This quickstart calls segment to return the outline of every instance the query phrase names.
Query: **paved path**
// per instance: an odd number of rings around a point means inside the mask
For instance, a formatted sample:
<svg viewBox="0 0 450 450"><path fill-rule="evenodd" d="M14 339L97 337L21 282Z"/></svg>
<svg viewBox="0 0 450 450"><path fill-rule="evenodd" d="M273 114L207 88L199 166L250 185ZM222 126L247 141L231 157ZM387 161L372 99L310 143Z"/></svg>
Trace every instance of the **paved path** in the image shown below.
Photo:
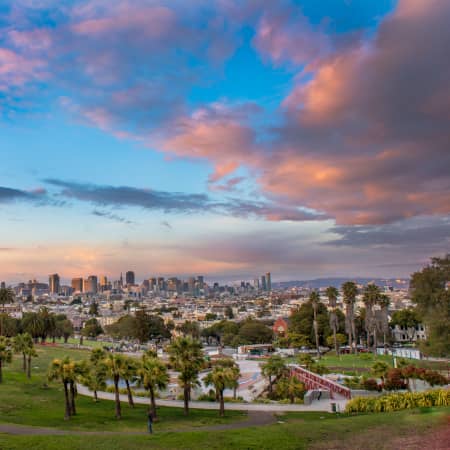
<svg viewBox="0 0 450 450"><path fill-rule="evenodd" d="M87 431L63 430L51 428L28 426L16 424L0 424L0 433L5 433L15 435L144 435L148 432L135 432ZM162 430L161 433L207 431L215 431L239 429L250 427L271 425L276 422L276 418L272 413L264 412L253 412L249 412L247 419L239 422L201 427L193 427L188 429L178 430ZM157 422L154 426L154 431L159 434Z"/></svg>
<svg viewBox="0 0 450 450"><path fill-rule="evenodd" d="M331 402L336 403L340 411L344 411L347 400L330 400L325 400L315 401L310 405L282 404L237 403L225 403L225 410L273 412L331 412ZM190 408L196 409L217 410L219 404L212 402L190 401ZM161 406L181 408L185 407L183 401L171 400L165 400L157 399L157 405ZM83 385L77 385L78 394L93 397L93 393ZM98 392L98 397L102 399L114 401L115 395L112 393L102 392ZM145 397L136 397L133 397L135 404L149 404L149 399ZM120 401L127 403L128 400L126 395L120 395Z"/></svg>

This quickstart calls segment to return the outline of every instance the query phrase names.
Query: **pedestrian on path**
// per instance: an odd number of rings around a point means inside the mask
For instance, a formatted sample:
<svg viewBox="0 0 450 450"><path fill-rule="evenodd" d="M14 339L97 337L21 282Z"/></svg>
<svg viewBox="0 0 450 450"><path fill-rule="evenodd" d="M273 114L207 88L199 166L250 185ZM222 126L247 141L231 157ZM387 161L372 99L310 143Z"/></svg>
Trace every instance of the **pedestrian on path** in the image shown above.
<svg viewBox="0 0 450 450"><path fill-rule="evenodd" d="M152 411L149 411L148 414L148 431L151 435L153 432L152 428L153 422L153 415Z"/></svg>

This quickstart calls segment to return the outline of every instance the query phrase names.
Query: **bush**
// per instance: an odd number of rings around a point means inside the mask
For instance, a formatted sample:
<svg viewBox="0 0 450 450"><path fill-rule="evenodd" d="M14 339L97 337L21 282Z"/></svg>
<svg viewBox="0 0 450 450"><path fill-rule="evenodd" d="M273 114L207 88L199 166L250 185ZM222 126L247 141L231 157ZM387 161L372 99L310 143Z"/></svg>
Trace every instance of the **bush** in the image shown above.
<svg viewBox="0 0 450 450"><path fill-rule="evenodd" d="M439 389L441 390L432 390L419 393L417 392L396 393L384 395L378 398L374 397L364 398L358 397L351 400L347 403L346 410L347 413L387 412L409 409L438 406L450 406L450 390Z"/></svg>
<svg viewBox="0 0 450 450"><path fill-rule="evenodd" d="M390 369L387 373L384 385L384 389L387 390L397 390L406 389L407 387L407 383L405 382L403 374L401 369Z"/></svg>
<svg viewBox="0 0 450 450"><path fill-rule="evenodd" d="M370 378L363 381L363 388L369 391L381 391L381 386L379 386L376 380L372 378Z"/></svg>

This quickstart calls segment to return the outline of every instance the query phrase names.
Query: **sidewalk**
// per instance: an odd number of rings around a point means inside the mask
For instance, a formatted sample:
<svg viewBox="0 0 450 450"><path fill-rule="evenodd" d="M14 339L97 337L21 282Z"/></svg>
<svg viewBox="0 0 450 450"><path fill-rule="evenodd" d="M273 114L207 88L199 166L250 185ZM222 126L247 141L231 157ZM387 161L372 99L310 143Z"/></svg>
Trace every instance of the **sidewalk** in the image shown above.
<svg viewBox="0 0 450 450"><path fill-rule="evenodd" d="M314 401L311 405L281 404L236 403L226 403L224 408L228 410L247 411L282 412L332 412L331 403L335 403L338 407L338 411L344 411L347 400L321 400L319 401ZM214 402L191 401L189 404L190 408L195 409L214 410L218 409L218 404ZM185 407L183 401L157 399L157 406L181 408ZM77 387L78 394L86 396L93 397L93 393L84 386L78 384ZM98 392L98 398L108 400L114 401L116 394L104 392ZM136 404L149 404L149 398L134 396L133 399ZM120 395L121 402L127 403L128 399L126 395Z"/></svg>

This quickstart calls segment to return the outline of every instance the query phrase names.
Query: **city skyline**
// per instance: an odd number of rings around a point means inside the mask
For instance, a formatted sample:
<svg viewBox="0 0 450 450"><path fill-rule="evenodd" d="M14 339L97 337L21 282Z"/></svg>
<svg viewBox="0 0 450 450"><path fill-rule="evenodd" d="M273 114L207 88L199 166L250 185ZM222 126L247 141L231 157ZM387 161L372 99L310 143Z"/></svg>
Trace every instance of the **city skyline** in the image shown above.
<svg viewBox="0 0 450 450"><path fill-rule="evenodd" d="M188 2L153 0L131 1L41 1L17 0L0 4L0 280L10 283L57 274L66 280L95 274L114 278L131 267L139 280L148 274L188 277L202 273L209 280L253 279L270 271L274 281L335 277L405 278L426 264L430 258L450 252L449 101L450 64L448 57L450 3L437 0L382 0L363 2L336 0L328 2L285 0L277 2L227 0Z"/></svg>

